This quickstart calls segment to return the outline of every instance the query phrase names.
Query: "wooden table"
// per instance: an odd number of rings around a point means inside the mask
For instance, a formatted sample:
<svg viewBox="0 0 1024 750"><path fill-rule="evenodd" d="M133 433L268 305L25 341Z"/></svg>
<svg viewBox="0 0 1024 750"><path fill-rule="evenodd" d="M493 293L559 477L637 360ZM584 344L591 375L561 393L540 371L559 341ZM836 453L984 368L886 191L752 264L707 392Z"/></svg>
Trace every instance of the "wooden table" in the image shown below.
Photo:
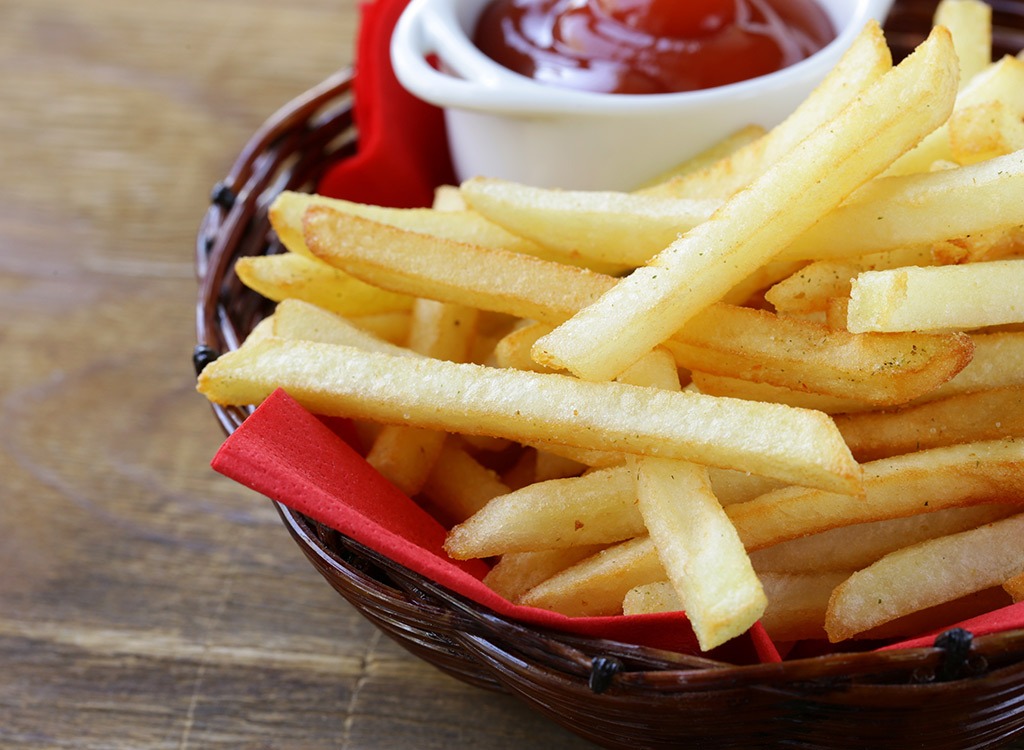
<svg viewBox="0 0 1024 750"><path fill-rule="evenodd" d="M0 516L0 748L447 748L590 747L509 697L487 693L444 676L383 637L328 587L289 538L269 502L215 474L207 466L222 437L204 400L195 394L191 355L194 339L193 241L211 189L262 119L291 98L352 60L357 0L239 0L142 3L132 0L0 0Z"/></svg>

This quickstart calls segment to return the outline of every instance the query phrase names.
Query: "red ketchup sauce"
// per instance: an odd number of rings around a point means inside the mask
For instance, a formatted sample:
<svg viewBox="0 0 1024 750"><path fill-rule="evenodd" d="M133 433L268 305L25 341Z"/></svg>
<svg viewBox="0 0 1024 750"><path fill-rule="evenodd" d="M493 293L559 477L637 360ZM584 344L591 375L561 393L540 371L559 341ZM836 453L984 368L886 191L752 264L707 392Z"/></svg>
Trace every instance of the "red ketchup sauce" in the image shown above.
<svg viewBox="0 0 1024 750"><path fill-rule="evenodd" d="M475 30L474 43L492 59L511 70L550 85L603 93L650 94L704 89L758 77L794 64L828 44L836 36L831 20L815 0L492 0L482 13Z"/></svg>

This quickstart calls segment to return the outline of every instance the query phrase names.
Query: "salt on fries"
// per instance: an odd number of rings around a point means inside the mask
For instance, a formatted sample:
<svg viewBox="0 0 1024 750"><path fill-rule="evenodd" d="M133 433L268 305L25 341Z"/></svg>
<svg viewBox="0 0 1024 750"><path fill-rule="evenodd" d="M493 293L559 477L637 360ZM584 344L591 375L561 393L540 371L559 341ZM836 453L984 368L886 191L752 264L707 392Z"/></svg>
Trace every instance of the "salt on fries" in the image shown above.
<svg viewBox="0 0 1024 750"><path fill-rule="evenodd" d="M286 253L237 261L238 277L279 305L240 347L204 368L199 390L218 404L254 405L281 387L314 412L352 417L370 445L367 460L450 525L446 549L453 558L492 558L486 584L512 601L577 616L685 610L702 649L712 649L760 621L776 640L898 637L925 631L1024 597L1024 555L1019 551L1024 493L1024 313L1016 299L1024 245L1024 62L1014 57L991 62L991 9L976 0L944 0L929 39L895 67L878 24L869 24L833 72L787 120L769 131L749 128L631 192L558 191L481 178L441 189L431 209L391 209L292 193L280 195L269 214Z"/></svg>

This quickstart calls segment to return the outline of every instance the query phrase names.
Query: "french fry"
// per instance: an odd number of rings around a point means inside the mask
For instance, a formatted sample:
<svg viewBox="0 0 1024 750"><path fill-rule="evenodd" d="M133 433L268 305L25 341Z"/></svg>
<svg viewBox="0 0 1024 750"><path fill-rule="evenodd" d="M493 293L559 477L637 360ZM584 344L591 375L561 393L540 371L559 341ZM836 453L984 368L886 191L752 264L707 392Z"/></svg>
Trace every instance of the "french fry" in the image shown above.
<svg viewBox="0 0 1024 750"><path fill-rule="evenodd" d="M471 517L451 529L445 543L445 551L455 559L483 558L513 552L613 543L646 534L644 522L636 506L636 487L633 475L625 466L595 471L576 477L534 483L514 492L496 497Z"/></svg>
<svg viewBox="0 0 1024 750"><path fill-rule="evenodd" d="M971 78L957 96L953 114L958 110L974 106L985 101L998 100L1004 102L1013 111L1024 112L1024 60L1007 55ZM896 176L929 171L934 163L945 160L952 161L950 147L948 123L944 123L919 141L916 146L901 157L885 172L886 176Z"/></svg>
<svg viewBox="0 0 1024 750"><path fill-rule="evenodd" d="M611 290L537 342L533 357L542 364L564 368L584 379L599 381L613 378L745 278L746 270L769 262L855 190L890 165L898 157L949 116L956 92L956 60L948 33L939 26L919 48L822 127L816 129L745 190L732 195L713 216L671 244L648 263L617 283Z"/></svg>
<svg viewBox="0 0 1024 750"><path fill-rule="evenodd" d="M920 334L859 336L819 324L749 308L717 304L691 318L682 331L664 342L681 367L704 373L752 380L790 389L883 405L903 403L930 392L952 378L970 362L974 346L966 335L958 333L932 337Z"/></svg>
<svg viewBox="0 0 1024 750"><path fill-rule="evenodd" d="M799 408L806 408L829 414L836 414L872 410L878 407L870 402L848 398L805 392L759 382L692 371L691 378L699 392L717 396L764 402L780 403Z"/></svg>
<svg viewBox="0 0 1024 750"><path fill-rule="evenodd" d="M950 31L960 65L960 85L961 89L980 72L990 65L992 58L992 7L981 0L940 0L934 15L934 24L944 26Z"/></svg>
<svg viewBox="0 0 1024 750"><path fill-rule="evenodd" d="M826 616L826 629L831 642L840 641L902 616L994 586L1024 572L1024 553L1019 542L1024 531L1024 513L974 529L920 543L892 553L838 585L832 595ZM958 564L947 564L955 559Z"/></svg>
<svg viewBox="0 0 1024 750"><path fill-rule="evenodd" d="M550 610L570 616L599 616L621 614L624 595L635 586L665 579L665 573L651 540L645 536L609 547L569 567L533 587L519 597L518 604Z"/></svg>
<svg viewBox="0 0 1024 750"><path fill-rule="evenodd" d="M822 486L842 492L858 492L861 472L831 420L824 414L777 405L715 398L687 392L671 392L616 383L589 383L560 375L506 370L421 358L400 357L314 342L269 340L225 354L205 368L199 379L199 391L218 404L256 404L280 387L314 413L347 416L469 434L488 434L527 443L555 441L580 448L629 453L647 453L759 473L794 483Z"/></svg>
<svg viewBox="0 0 1024 750"><path fill-rule="evenodd" d="M923 514L843 526L797 538L751 552L750 557L756 571L761 575L776 573L804 573L816 571L850 571L864 568L891 552L914 543L970 529L1020 512L1020 507L1010 504L987 504L962 508L954 507Z"/></svg>
<svg viewBox="0 0 1024 750"><path fill-rule="evenodd" d="M953 114L948 123L951 156L959 164L972 164L1012 153L1024 148L1024 123L1019 112L1014 112L1001 100L993 100L966 107Z"/></svg>
<svg viewBox="0 0 1024 750"><path fill-rule="evenodd" d="M284 339L315 341L325 343L347 345L371 351L378 351L398 356L418 356L414 352L404 347L395 345L381 339L351 323L348 319L316 306L296 299L285 299L278 304L273 315L273 336Z"/></svg>
<svg viewBox="0 0 1024 750"><path fill-rule="evenodd" d="M482 581L494 591L510 601L516 602L528 590L575 564L599 552L603 547L599 545L587 546L506 554L495 564Z"/></svg>
<svg viewBox="0 0 1024 750"><path fill-rule="evenodd" d="M889 411L836 415L835 422L856 459L865 462L930 448L1010 437L1024 437L1024 386L1017 385L965 393Z"/></svg>
<svg viewBox="0 0 1024 750"><path fill-rule="evenodd" d="M512 234L474 212L443 209L406 209L375 206L313 194L284 191L276 197L268 212L271 224L283 245L294 253L312 257L303 235L302 221L306 211L312 206L324 206L406 230L457 241L504 249L515 252L545 257L550 255L549 251L522 237Z"/></svg>
<svg viewBox="0 0 1024 750"><path fill-rule="evenodd" d="M290 298L302 300L339 314L392 312L411 309L413 299L408 296L387 291L359 280L319 260L294 253L239 258L235 264L235 272L245 285L267 298L277 302Z"/></svg>
<svg viewBox="0 0 1024 750"><path fill-rule="evenodd" d="M747 549L751 551L841 526L909 516L943 509L996 502L1017 504L1024 503L1024 442L1011 439L959 445L922 451L863 464L865 495L858 497L792 487L773 491L751 501L728 506L726 510Z"/></svg>
<svg viewBox="0 0 1024 750"><path fill-rule="evenodd" d="M768 135L764 127L752 124L739 129L697 154L674 166L637 187L634 192L644 195L676 197L673 182L683 177L711 167L734 154L740 149Z"/></svg>
<svg viewBox="0 0 1024 750"><path fill-rule="evenodd" d="M448 439L443 444L440 452L433 464L430 473L423 484L422 491L448 523L459 523L481 510L492 498L509 493L510 489L495 472L474 459L456 440Z"/></svg>
<svg viewBox="0 0 1024 750"><path fill-rule="evenodd" d="M1015 152L972 165L931 172L876 179L860 189L834 211L796 238L780 253L780 257L791 259L812 259L847 258L904 247L920 246L965 236L981 231L1010 230L1024 223L1024 210L1020 207L1024 192L1024 152Z"/></svg>
<svg viewBox="0 0 1024 750"><path fill-rule="evenodd" d="M974 353L971 362L961 371L949 381L918 401L933 400L950 396L955 394L1000 387L1024 384L1024 334L1017 332L998 332L992 333L971 334L971 339L974 346Z"/></svg>
<svg viewBox="0 0 1024 750"><path fill-rule="evenodd" d="M702 649L709 650L747 631L764 613L767 599L737 533L712 492L706 469L691 463L646 457L633 460L639 508L662 565L682 603Z"/></svg>
<svg viewBox="0 0 1024 750"><path fill-rule="evenodd" d="M442 449L447 434L443 432L400 425L388 425L382 429L367 454L367 461L406 494L413 496L421 490ZM475 336L478 313L475 309L418 298L414 304L408 345L410 349L424 356L455 362L467 362Z"/></svg>
<svg viewBox="0 0 1024 750"><path fill-rule="evenodd" d="M804 265L791 275L772 286L765 294L765 299L778 313L797 314L826 311L832 298L849 296L853 280L861 271L895 268L912 265L932 265L934 261L930 246L913 246L842 260L829 260L817 261Z"/></svg>
<svg viewBox="0 0 1024 750"><path fill-rule="evenodd" d="M1002 586L1006 592L1010 595L1015 603L1024 601L1024 573L1020 573L1003 582Z"/></svg>
<svg viewBox="0 0 1024 750"><path fill-rule="evenodd" d="M1024 260L1003 260L954 266L910 267L880 271L864 271L852 283L847 320L847 328L854 333L872 331L917 331L968 330L1003 324L1024 322L1024 303L1020 299L1020 289L1024 281Z"/></svg>
<svg viewBox="0 0 1024 750"><path fill-rule="evenodd" d="M514 233L555 249L564 257L582 254L607 269L624 269L630 264L642 263L665 247L680 234L707 220L720 204L719 200L700 200L606 191L577 191L534 187L498 179L477 177L465 181L459 186L464 198L472 209Z"/></svg>

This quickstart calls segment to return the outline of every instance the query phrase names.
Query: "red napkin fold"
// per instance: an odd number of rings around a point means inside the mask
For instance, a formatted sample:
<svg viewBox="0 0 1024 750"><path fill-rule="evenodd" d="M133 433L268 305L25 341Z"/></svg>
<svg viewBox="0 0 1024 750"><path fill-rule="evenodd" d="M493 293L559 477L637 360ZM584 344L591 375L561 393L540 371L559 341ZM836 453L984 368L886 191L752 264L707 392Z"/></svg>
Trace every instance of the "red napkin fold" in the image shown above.
<svg viewBox="0 0 1024 750"><path fill-rule="evenodd" d="M361 4L361 19L355 59L356 74L353 86L354 109L353 114L358 134L358 149L355 155L332 166L323 177L318 191L326 195L380 205L399 207L418 207L431 205L434 187L441 184L451 184L454 180L442 111L407 92L398 81L391 66L389 50L392 31L408 0L376 0Z"/></svg>
<svg viewBox="0 0 1024 750"><path fill-rule="evenodd" d="M376 472L348 442L351 426L342 420L318 419L281 391L276 392L223 445L212 463L216 470L250 488L335 529L462 596L527 625L692 654L700 653L687 619L679 613L638 616L574 618L512 604L486 587L481 580L487 569L483 561L452 561L442 549L446 531L435 519ZM453 181L442 112L405 92L393 74L388 51L391 32L408 0L378 0L363 3L354 88L356 124L359 130L359 152L329 169L318 188L325 195L396 207L428 206L435 187ZM780 661L779 652L760 626L708 655L735 664ZM1024 626L1024 604L1018 604L959 624L976 635ZM886 648L930 645L937 634L931 633Z"/></svg>

